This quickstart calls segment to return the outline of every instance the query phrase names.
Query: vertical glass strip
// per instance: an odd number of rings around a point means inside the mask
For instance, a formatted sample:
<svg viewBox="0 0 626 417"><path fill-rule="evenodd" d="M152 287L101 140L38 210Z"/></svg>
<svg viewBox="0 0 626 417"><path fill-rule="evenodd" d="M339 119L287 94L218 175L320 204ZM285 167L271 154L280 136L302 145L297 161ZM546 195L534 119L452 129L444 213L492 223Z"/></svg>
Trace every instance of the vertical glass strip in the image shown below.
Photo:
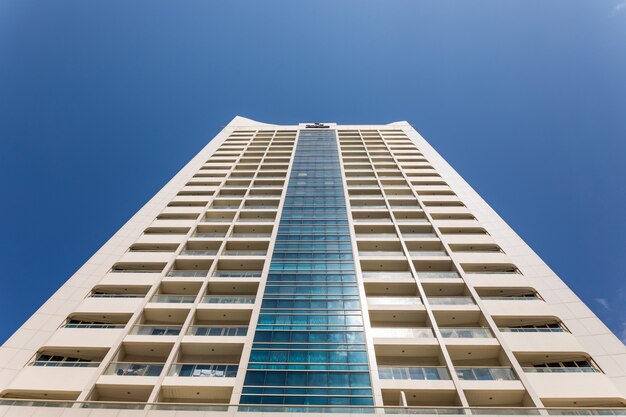
<svg viewBox="0 0 626 417"><path fill-rule="evenodd" d="M272 259L240 403L251 405L243 409L259 411L267 409L253 405L280 405L283 411L318 411L322 408L306 408L297 406L332 406L327 411L348 411L340 406L373 406L373 401L362 316L356 278L336 135L334 130L309 130L300 132Z"/></svg>

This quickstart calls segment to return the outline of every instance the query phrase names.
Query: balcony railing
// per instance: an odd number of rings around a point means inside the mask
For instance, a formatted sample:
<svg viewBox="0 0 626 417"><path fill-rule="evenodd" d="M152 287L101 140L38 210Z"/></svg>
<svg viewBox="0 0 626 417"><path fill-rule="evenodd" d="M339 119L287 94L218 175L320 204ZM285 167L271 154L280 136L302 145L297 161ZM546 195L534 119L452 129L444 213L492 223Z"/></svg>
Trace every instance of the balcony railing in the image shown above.
<svg viewBox="0 0 626 417"><path fill-rule="evenodd" d="M408 224L413 223L417 223L422 224L429 223L429 221L427 219L423 218L396 218L396 221L399 223L404 223Z"/></svg>
<svg viewBox="0 0 626 417"><path fill-rule="evenodd" d="M206 296L202 298L202 303L215 304L255 304L255 296Z"/></svg>
<svg viewBox="0 0 626 417"><path fill-rule="evenodd" d="M496 275L521 275L520 271L515 270L493 271L485 270L483 271L465 271L466 274L471 275L491 275L495 274Z"/></svg>
<svg viewBox="0 0 626 417"><path fill-rule="evenodd" d="M213 277L226 278L254 278L261 277L263 271L259 271L227 270L217 271L213 272Z"/></svg>
<svg viewBox="0 0 626 417"><path fill-rule="evenodd" d="M357 218L353 220L356 223L387 223L391 224L392 223L391 219L387 218Z"/></svg>
<svg viewBox="0 0 626 417"><path fill-rule="evenodd" d="M80 328L87 329L85 328L96 329L121 329L125 327L125 324L115 323L67 323L61 326L64 328Z"/></svg>
<svg viewBox="0 0 626 417"><path fill-rule="evenodd" d="M136 248L131 247L128 252L147 253L172 253L176 250L174 249L164 249L166 248L160 249L148 249L140 248L134 247Z"/></svg>
<svg viewBox="0 0 626 417"><path fill-rule="evenodd" d="M399 210L411 210L412 212L421 211L421 207L417 205L412 205L394 204L394 201L391 200L394 196L389 196L390 195L387 196L390 200L391 206L394 211Z"/></svg>
<svg viewBox="0 0 626 417"><path fill-rule="evenodd" d="M278 207L279 206L271 205L244 205L242 209L245 210L276 210Z"/></svg>
<svg viewBox="0 0 626 417"><path fill-rule="evenodd" d="M400 279L413 278L410 272L375 272L367 271L363 273L363 278L380 279L391 279L389 280Z"/></svg>
<svg viewBox="0 0 626 417"><path fill-rule="evenodd" d="M196 336L246 336L247 334L248 327L244 326L233 326L229 327L211 326L206 326L198 325L196 326L190 326L187 331L187 335Z"/></svg>
<svg viewBox="0 0 626 417"><path fill-rule="evenodd" d="M481 297L481 299L488 301L494 300L497 301L541 301L541 300L538 296L534 295L532 296L516 296L508 297L504 296L496 297Z"/></svg>
<svg viewBox="0 0 626 417"><path fill-rule="evenodd" d="M267 238L271 237L271 233L234 233L230 236L233 238Z"/></svg>
<svg viewBox="0 0 626 417"><path fill-rule="evenodd" d="M549 328L532 328L498 328L501 332L524 333L559 333L568 332L567 330L561 327Z"/></svg>
<svg viewBox="0 0 626 417"><path fill-rule="evenodd" d="M434 233L417 233L406 232L402 233L402 236L406 238L437 238L437 235Z"/></svg>
<svg viewBox="0 0 626 417"><path fill-rule="evenodd" d="M392 328L374 327L370 330L373 337L398 338L431 338L435 336L431 328Z"/></svg>
<svg viewBox="0 0 626 417"><path fill-rule="evenodd" d="M230 223L235 219L233 218L203 218L202 221L202 223Z"/></svg>
<svg viewBox="0 0 626 417"><path fill-rule="evenodd" d="M489 380L493 381L510 380L517 380L518 378L512 369L508 367L458 367L454 369L460 380Z"/></svg>
<svg viewBox="0 0 626 417"><path fill-rule="evenodd" d="M438 272L434 271L435 272L423 271L417 271L417 274L419 278L429 279L431 278L440 279L438 278L445 279L455 279L460 278L460 276L457 272L451 271L442 271Z"/></svg>
<svg viewBox="0 0 626 417"><path fill-rule="evenodd" d="M227 250L222 254L225 256L264 256L268 253L267 252L266 250Z"/></svg>
<svg viewBox="0 0 626 417"><path fill-rule="evenodd" d="M89 297L94 298L141 298L145 297L145 294L135 294L113 293L93 293L89 295Z"/></svg>
<svg viewBox="0 0 626 417"><path fill-rule="evenodd" d="M100 364L100 362L80 361L33 361L28 364L28 366L53 367L98 367Z"/></svg>
<svg viewBox="0 0 626 417"><path fill-rule="evenodd" d="M207 276L208 272L208 270L171 270L167 275L167 277L201 277L203 278Z"/></svg>
<svg viewBox="0 0 626 417"><path fill-rule="evenodd" d="M238 371L238 365L234 364L200 364L178 363L174 363L170 369L169 374L171 376L186 377L220 377L235 378Z"/></svg>
<svg viewBox="0 0 626 417"><path fill-rule="evenodd" d="M180 255L185 256L214 256L216 255L218 251L216 250L185 250L181 251Z"/></svg>
<svg viewBox="0 0 626 417"><path fill-rule="evenodd" d="M441 335L445 338L489 338L493 337L493 336L490 330L486 328L440 328Z"/></svg>
<svg viewBox="0 0 626 417"><path fill-rule="evenodd" d="M0 398L0 406L8 407L69 408L121 410L120 409L183 411L226 412L231 408L237 407L239 411L252 411L270 413L341 413L382 415L386 414L419 415L483 415L494 416L511 415L528 416L547 415L562 416L566 415L591 416L626 416L626 411L625 407L598 407L542 408L505 406L498 407L422 406L349 406L327 405L289 405L259 404L249 405L201 402L185 403L157 402L124 402L102 401L70 401L66 400L32 399Z"/></svg>
<svg viewBox="0 0 626 417"><path fill-rule="evenodd" d="M398 236L394 233L357 233L356 236L358 238L397 238Z"/></svg>
<svg viewBox="0 0 626 417"><path fill-rule="evenodd" d="M412 257L419 257L421 256L426 257L430 257L437 256L435 257L443 256L447 256L447 253L444 251L411 251L409 252Z"/></svg>
<svg viewBox="0 0 626 417"><path fill-rule="evenodd" d="M198 232L193 234L191 237L194 238L224 238L226 234L226 232L218 233L220 232Z"/></svg>
<svg viewBox="0 0 626 417"><path fill-rule="evenodd" d="M139 335L162 336L174 336L179 335L182 327L181 326L163 325L135 325L128 334L135 335Z"/></svg>
<svg viewBox="0 0 626 417"><path fill-rule="evenodd" d="M527 373L601 373L601 371L593 367L524 367L523 371Z"/></svg>
<svg viewBox="0 0 626 417"><path fill-rule="evenodd" d="M418 297L400 297L383 296L379 297L367 297L367 304L370 305L422 305L421 299Z"/></svg>
<svg viewBox="0 0 626 417"><path fill-rule="evenodd" d="M429 303L433 305L475 305L473 298L468 296L446 297L440 297L434 296L436 297L428 297Z"/></svg>
<svg viewBox="0 0 626 417"><path fill-rule="evenodd" d="M116 362L110 364L105 370L104 375L133 376L149 376L156 377L160 375L163 369L164 365L163 363L136 363Z"/></svg>
<svg viewBox="0 0 626 417"><path fill-rule="evenodd" d="M399 256L404 256L404 253L401 251L359 251L359 255L362 256L371 256L380 257Z"/></svg>
<svg viewBox="0 0 626 417"><path fill-rule="evenodd" d="M176 295L158 294L153 296L150 300L150 302L155 303L194 303L196 296L192 295Z"/></svg>
<svg viewBox="0 0 626 417"><path fill-rule="evenodd" d="M450 380L450 375L448 371L445 367L409 367L387 366L379 366L379 378L385 380Z"/></svg>

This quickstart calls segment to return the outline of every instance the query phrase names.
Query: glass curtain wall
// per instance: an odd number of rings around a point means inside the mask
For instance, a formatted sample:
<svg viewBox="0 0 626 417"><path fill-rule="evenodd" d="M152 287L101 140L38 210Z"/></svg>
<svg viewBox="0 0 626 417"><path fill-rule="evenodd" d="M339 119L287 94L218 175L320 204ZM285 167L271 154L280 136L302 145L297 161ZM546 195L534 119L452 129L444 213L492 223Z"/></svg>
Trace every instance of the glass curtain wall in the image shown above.
<svg viewBox="0 0 626 417"><path fill-rule="evenodd" d="M336 135L334 130L310 130L300 132L266 287L240 403L250 405L247 410L266 409L255 405L282 405L284 411L321 411L317 409L297 406L331 406L327 411L344 406L373 405L373 401L360 302L358 293Z"/></svg>

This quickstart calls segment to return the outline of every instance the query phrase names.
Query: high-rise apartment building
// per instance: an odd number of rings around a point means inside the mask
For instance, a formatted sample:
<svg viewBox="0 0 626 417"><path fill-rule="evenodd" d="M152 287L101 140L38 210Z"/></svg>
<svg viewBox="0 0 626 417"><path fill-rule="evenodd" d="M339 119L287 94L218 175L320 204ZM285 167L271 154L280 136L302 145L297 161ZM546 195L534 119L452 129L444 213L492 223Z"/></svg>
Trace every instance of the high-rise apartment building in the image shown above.
<svg viewBox="0 0 626 417"><path fill-rule="evenodd" d="M237 117L222 131L80 269L0 349L0 416L72 416L255 415L260 412L390 414L626 414L626 348L407 122L378 125L303 124L287 126L265 124Z"/></svg>

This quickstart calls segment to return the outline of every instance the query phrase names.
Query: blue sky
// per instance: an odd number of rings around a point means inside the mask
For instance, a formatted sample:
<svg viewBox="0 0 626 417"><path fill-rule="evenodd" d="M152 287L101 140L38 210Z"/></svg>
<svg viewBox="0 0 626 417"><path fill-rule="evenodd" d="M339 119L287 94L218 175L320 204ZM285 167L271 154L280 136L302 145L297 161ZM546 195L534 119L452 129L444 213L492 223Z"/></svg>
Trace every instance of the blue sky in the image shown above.
<svg viewBox="0 0 626 417"><path fill-rule="evenodd" d="M626 339L626 279L623 265L626 229L626 2L617 0L405 1L163 1L1 0L0 5L0 212L4 223L0 250L5 288L0 304L0 341L4 340L29 316L136 211L236 114L272 123L327 121L343 123L381 123L408 120L619 336Z"/></svg>

